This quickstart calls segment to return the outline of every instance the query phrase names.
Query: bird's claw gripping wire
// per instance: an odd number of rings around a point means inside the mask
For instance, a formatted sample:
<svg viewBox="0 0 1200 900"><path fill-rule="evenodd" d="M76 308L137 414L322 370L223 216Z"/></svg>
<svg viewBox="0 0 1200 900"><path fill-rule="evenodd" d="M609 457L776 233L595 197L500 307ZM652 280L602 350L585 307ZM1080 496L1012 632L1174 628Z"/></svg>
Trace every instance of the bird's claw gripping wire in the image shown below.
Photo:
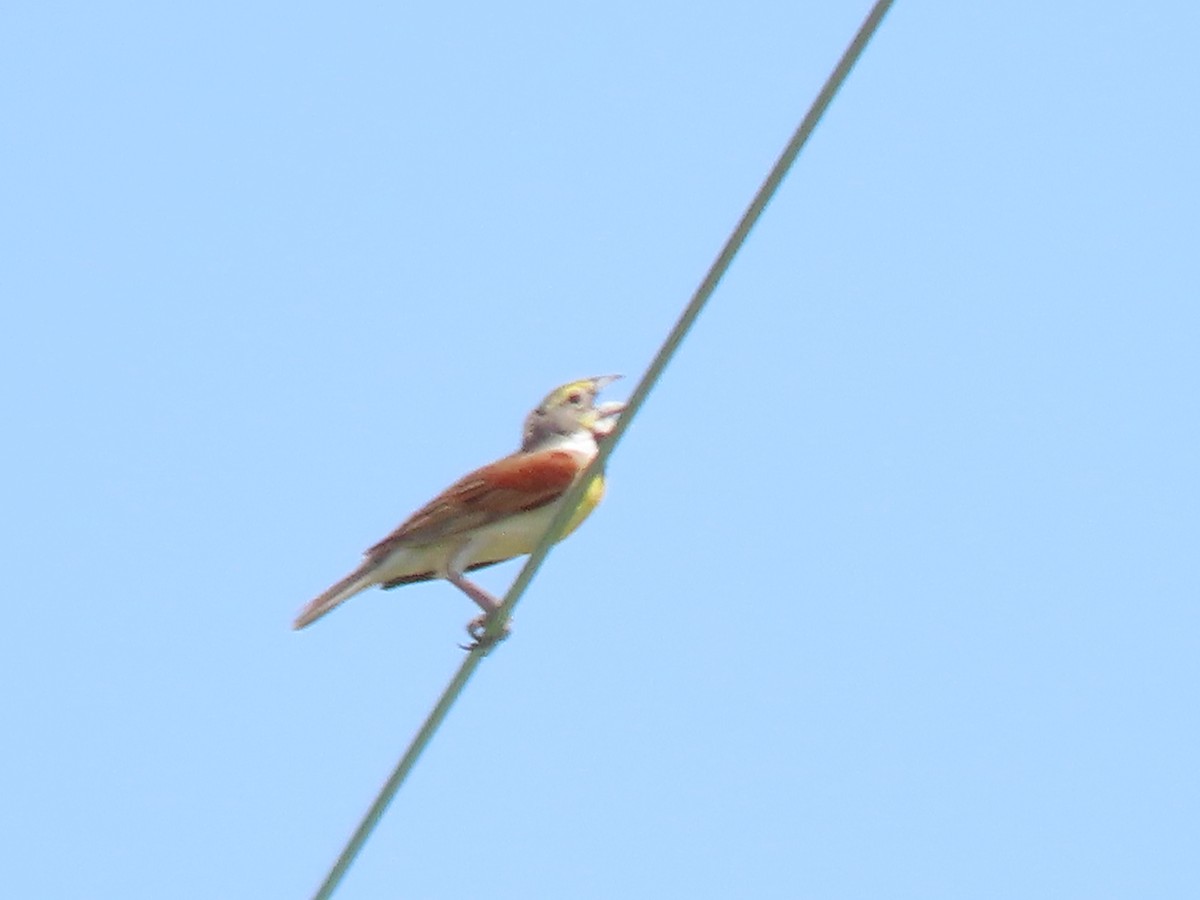
<svg viewBox="0 0 1200 900"><path fill-rule="evenodd" d="M506 639L511 634L511 620L506 620L503 624L499 633L495 635L488 634L487 628L491 621L493 614L483 614L472 619L466 626L466 630L473 642L469 644L459 644L460 648L468 652L481 648L485 654L489 652L500 642Z"/></svg>

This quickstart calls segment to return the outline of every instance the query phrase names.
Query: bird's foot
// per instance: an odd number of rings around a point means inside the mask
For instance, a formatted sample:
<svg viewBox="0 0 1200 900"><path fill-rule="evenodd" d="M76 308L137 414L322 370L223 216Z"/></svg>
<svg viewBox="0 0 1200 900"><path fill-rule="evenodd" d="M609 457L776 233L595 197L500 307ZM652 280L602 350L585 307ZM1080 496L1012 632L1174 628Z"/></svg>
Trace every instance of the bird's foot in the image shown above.
<svg viewBox="0 0 1200 900"><path fill-rule="evenodd" d="M508 637L511 632L511 620L506 620L502 625L498 634L493 635L488 633L487 629L492 620L494 614L490 613L475 617L466 625L466 631L472 639L472 643L468 645L459 644L460 648L469 652L481 648L486 655L497 644Z"/></svg>

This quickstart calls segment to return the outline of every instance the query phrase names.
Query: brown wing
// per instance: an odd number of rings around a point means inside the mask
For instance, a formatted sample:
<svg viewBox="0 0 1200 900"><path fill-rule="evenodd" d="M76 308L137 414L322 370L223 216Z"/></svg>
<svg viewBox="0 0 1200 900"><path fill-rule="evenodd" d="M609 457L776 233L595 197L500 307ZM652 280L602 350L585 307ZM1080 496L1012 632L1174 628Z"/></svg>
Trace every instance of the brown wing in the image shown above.
<svg viewBox="0 0 1200 900"><path fill-rule="evenodd" d="M519 512L535 509L552 502L564 493L582 468L582 460L574 454L561 450L545 450L529 453L517 453L488 465L465 476L415 513L386 538L367 551L368 560L382 559L399 546L428 544L499 520Z"/></svg>

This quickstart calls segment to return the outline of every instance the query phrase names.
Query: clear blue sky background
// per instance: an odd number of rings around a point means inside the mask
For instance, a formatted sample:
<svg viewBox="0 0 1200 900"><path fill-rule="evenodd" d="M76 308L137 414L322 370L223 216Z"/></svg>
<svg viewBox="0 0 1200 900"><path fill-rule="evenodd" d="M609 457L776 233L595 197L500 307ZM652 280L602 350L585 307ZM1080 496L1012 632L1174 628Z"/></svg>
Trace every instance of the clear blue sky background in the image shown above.
<svg viewBox="0 0 1200 900"><path fill-rule="evenodd" d="M1199 11L1194 3L899 3L613 460L607 503L548 563L517 611L514 638L487 660L344 883L340 898L1199 897L1200 512ZM609 4L14 3L0 26L4 476L0 485L6 585L0 756L0 894L24 898L292 898L311 893L457 664L470 602L444 583L366 594L303 634L288 630L296 608L355 564L360 552L461 473L514 448L523 414L552 386L576 376L642 370L866 11L865 2ZM517 570L510 564L480 579L500 592Z"/></svg>

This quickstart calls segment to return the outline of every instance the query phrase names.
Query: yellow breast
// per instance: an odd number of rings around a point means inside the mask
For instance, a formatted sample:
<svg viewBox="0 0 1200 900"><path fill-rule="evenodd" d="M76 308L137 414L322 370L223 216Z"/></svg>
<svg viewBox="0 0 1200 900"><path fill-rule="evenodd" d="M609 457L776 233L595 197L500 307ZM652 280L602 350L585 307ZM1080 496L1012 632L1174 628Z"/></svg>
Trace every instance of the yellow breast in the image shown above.
<svg viewBox="0 0 1200 900"><path fill-rule="evenodd" d="M585 492L575 512L570 519L563 535L565 537L573 532L596 507L603 498L605 491L605 481L603 473L594 477Z"/></svg>

